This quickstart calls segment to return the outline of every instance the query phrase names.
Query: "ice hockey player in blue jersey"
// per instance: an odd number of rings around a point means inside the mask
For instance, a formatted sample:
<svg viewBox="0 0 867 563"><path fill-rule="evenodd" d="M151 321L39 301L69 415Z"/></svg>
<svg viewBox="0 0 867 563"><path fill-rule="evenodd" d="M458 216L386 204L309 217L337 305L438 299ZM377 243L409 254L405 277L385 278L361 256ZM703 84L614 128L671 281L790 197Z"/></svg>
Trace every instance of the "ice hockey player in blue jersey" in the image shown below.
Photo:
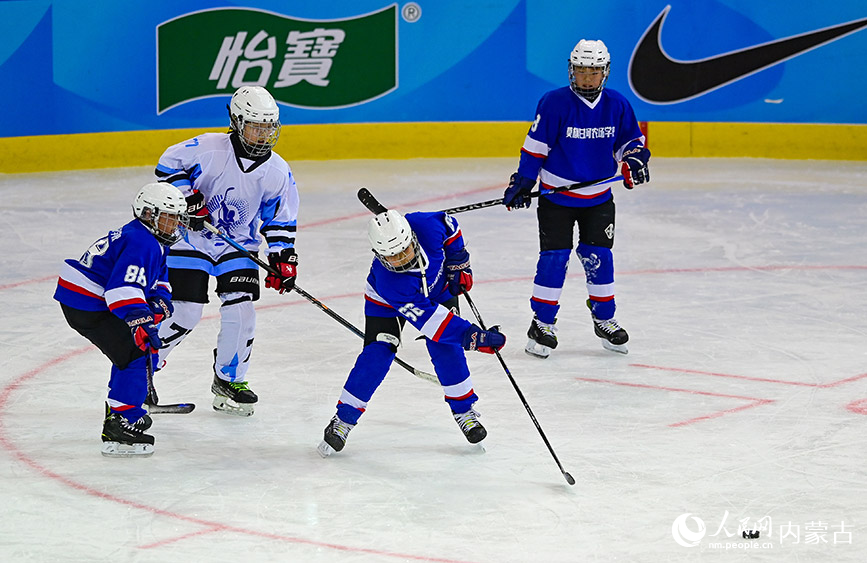
<svg viewBox="0 0 867 563"><path fill-rule="evenodd" d="M505 346L505 338L495 326L486 331L458 316L457 296L471 289L473 281L470 259L458 224L452 217L442 213L411 213L404 216L392 209L371 218L368 228L368 238L376 257L371 266L365 291L365 333L363 349L348 377L337 405L337 412L326 428L318 451L324 456L343 449L348 433L358 422L373 394L386 376L400 344L401 329L407 321L423 334L436 373L453 416L468 441L475 444L484 439L487 433L473 407L477 399L464 353L471 350L493 353Z"/></svg>
<svg viewBox="0 0 867 563"><path fill-rule="evenodd" d="M259 397L248 386L247 378L256 326L254 303L260 297L259 272L254 262L220 238L203 229L205 221L212 223L233 240L255 254L265 238L269 263L282 275L268 274L265 286L283 292L294 287L297 264L295 242L299 201L295 180L285 160L272 151L280 135L279 107L267 89L256 86L243 86L234 93L229 103L230 131L226 133L207 133L169 147L160 158L156 171L157 179L177 186L186 196L191 223L189 234L170 249L168 264L176 310L172 322L160 326L160 337L167 345L161 350L159 368L163 368L168 355L200 322L207 301L210 275L216 278L216 292L220 300L220 327L216 347L208 360L213 366L213 409L229 414L251 416Z"/></svg>
<svg viewBox="0 0 867 563"><path fill-rule="evenodd" d="M530 193L538 178L542 193L537 210L540 250L530 303L534 316L528 332L529 340L524 350L531 355L545 359L557 345L555 325L573 244L573 228L578 223L579 240L575 251L584 268L594 331L606 349L627 354L628 333L615 320L613 245L615 221L615 206L611 189L620 163L623 183L627 189L650 180L648 165L650 155L630 104L620 93L604 87L610 72L610 55L603 41L581 39L574 48L568 62L570 86L547 92L538 103L535 119L522 146L518 170L511 177L502 202L509 210L530 207ZM588 187L544 195L548 189L607 178Z"/></svg>
<svg viewBox="0 0 867 563"><path fill-rule="evenodd" d="M148 350L155 351L163 345L157 332L161 321L171 316L173 311L166 261L167 246L182 238L186 225L186 201L180 191L168 184L147 184L138 192L133 203L134 219L122 227L95 241L79 259L66 259L61 271L54 297L58 301L68 324L102 351L112 362L105 419L102 432L103 456L153 455L154 437L145 433L152 423L143 406L148 392L146 364Z"/></svg>

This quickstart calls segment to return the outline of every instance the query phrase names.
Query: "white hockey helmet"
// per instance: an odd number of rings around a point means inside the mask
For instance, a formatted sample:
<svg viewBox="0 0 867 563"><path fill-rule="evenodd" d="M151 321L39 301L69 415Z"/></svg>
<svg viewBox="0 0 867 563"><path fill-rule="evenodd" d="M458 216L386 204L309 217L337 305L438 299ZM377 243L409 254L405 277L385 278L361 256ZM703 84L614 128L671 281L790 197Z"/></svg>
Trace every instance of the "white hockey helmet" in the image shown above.
<svg viewBox="0 0 867 563"><path fill-rule="evenodd" d="M610 71L610 54L605 44L600 40L588 40L582 39L576 45L570 55L569 62L569 77L571 89L576 93L592 101L598 97L608 79ZM595 77L589 78L594 75L601 70L601 78L596 85L589 86L588 82L596 82ZM585 75L579 79L578 74Z"/></svg>
<svg viewBox="0 0 867 563"><path fill-rule="evenodd" d="M242 145L249 156L254 158L265 155L272 149L279 139L281 127L279 116L279 108L273 97L265 88L258 86L242 86L233 95L228 107L230 116L231 128L237 134Z"/></svg>
<svg viewBox="0 0 867 563"><path fill-rule="evenodd" d="M372 250L380 261L387 269L398 272L406 271L417 266L418 258L417 240L407 220L398 212L394 210L389 210L372 217L368 224L368 237Z"/></svg>
<svg viewBox="0 0 867 563"><path fill-rule="evenodd" d="M149 183L141 188L134 200L132 205L134 214L154 235L160 242L167 246L176 242L182 238L188 226L187 205L185 198L180 190L170 183Z"/></svg>

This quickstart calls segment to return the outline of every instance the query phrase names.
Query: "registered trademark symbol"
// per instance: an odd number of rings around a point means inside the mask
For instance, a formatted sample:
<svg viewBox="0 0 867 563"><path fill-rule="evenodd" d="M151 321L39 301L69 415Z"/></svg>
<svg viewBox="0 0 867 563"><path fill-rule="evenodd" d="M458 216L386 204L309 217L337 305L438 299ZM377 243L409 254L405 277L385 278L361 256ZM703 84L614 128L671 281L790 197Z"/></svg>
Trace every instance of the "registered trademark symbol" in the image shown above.
<svg viewBox="0 0 867 563"><path fill-rule="evenodd" d="M417 21L420 19L422 11L420 6L414 2L409 2L403 6L402 10L402 14L403 18L406 22L412 23Z"/></svg>

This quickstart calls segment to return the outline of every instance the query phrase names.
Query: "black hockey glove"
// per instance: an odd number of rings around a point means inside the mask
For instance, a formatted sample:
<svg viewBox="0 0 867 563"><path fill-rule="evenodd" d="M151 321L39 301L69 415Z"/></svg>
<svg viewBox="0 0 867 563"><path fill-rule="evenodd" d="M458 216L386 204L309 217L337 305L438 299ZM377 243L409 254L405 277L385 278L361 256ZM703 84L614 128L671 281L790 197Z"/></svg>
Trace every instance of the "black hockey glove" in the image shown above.
<svg viewBox="0 0 867 563"><path fill-rule="evenodd" d="M537 181L521 176L517 172L511 175L509 185L504 193L503 204L510 210L514 209L527 208L530 206L530 193Z"/></svg>
<svg viewBox="0 0 867 563"><path fill-rule="evenodd" d="M631 189L635 186L650 181L650 176L648 166L650 158L650 151L646 147L636 146L627 150L623 154L621 169L624 185L627 189Z"/></svg>
<svg viewBox="0 0 867 563"><path fill-rule="evenodd" d="M187 209L186 211L189 219L189 226L191 231L201 231L204 227L204 223L210 219L204 195L199 191L194 189L192 193L186 197Z"/></svg>

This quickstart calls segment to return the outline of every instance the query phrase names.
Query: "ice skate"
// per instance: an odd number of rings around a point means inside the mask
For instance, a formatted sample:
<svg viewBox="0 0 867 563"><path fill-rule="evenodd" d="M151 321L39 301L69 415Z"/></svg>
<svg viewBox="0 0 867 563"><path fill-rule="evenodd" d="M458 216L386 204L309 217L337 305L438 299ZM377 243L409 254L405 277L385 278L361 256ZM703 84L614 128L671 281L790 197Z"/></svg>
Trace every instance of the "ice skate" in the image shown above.
<svg viewBox="0 0 867 563"><path fill-rule="evenodd" d="M151 427L153 422L151 417L146 413L132 425L140 431L147 431ZM111 412L110 406L105 402L105 418L108 418L110 416Z"/></svg>
<svg viewBox="0 0 867 563"><path fill-rule="evenodd" d="M600 320L593 316L591 311L593 321L595 334L600 338L603 348L615 352L625 354L629 353L626 344L629 339L627 332L619 325L615 319Z"/></svg>
<svg viewBox="0 0 867 563"><path fill-rule="evenodd" d="M102 433L102 455L108 457L126 457L139 456L146 457L154 454L154 437L145 433L134 424L131 424L121 413L111 413L105 418Z"/></svg>
<svg viewBox="0 0 867 563"><path fill-rule="evenodd" d="M246 381L242 382L233 382L222 380L215 374L211 389L215 396L213 403L214 410L238 416L251 416L254 412L254 407L258 400L257 396L253 391L249 389Z"/></svg>
<svg viewBox="0 0 867 563"><path fill-rule="evenodd" d="M468 441L472 444L479 444L487 435L486 428L478 421L479 413L472 408L465 413L452 413L455 420Z"/></svg>
<svg viewBox="0 0 867 563"><path fill-rule="evenodd" d="M326 428L325 427L323 440L319 445L317 449L319 453L322 457L327 457L333 453L341 451L344 447L347 438L349 433L355 425L344 422L335 414Z"/></svg>
<svg viewBox="0 0 867 563"><path fill-rule="evenodd" d="M556 319L550 324L541 322L535 315L527 334L528 334L529 340L525 348L526 353L535 357L542 358L547 358L552 350L556 348L558 343L555 333L556 329L555 325Z"/></svg>

